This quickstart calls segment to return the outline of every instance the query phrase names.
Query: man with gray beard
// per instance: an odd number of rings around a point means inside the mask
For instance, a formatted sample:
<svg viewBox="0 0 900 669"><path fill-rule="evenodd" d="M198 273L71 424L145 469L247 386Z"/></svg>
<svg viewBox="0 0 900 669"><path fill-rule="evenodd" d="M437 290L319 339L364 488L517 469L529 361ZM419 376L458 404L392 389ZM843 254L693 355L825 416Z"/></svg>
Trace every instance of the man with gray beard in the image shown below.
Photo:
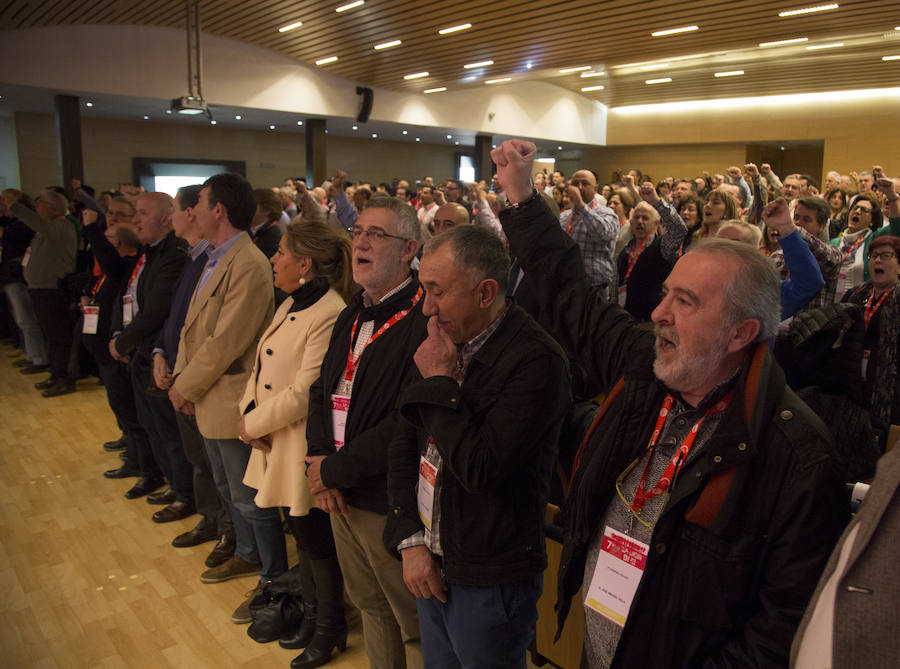
<svg viewBox="0 0 900 669"><path fill-rule="evenodd" d="M780 305L778 279L765 257L749 245L722 239L700 242L679 260L665 282L661 301L652 314L654 333L641 326L589 282L577 249L530 186L534 144L509 139L491 153L512 206L500 214L512 255L518 255L525 273L542 279L533 283L540 321L580 367L589 387L606 395L574 458L569 491L560 519L564 532L556 611L562 627L575 594L581 587L585 612L584 665L588 667L695 667L786 666L792 637L822 567L846 520L847 506L842 483L832 475L828 430L788 387L767 346L778 329Z"/></svg>

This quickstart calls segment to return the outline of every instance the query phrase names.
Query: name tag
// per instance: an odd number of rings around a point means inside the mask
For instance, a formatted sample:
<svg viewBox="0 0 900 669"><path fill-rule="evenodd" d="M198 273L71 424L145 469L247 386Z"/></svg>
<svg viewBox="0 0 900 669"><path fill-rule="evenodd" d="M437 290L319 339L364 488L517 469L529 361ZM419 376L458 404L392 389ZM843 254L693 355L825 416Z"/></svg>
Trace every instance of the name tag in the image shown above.
<svg viewBox="0 0 900 669"><path fill-rule="evenodd" d="M24 255L21 261L21 267L24 268L28 265L30 259L31 251L31 247L29 246L26 250Z"/></svg>
<svg viewBox="0 0 900 669"><path fill-rule="evenodd" d="M87 334L96 334L98 329L99 311L99 306L83 306L83 324L82 333Z"/></svg>
<svg viewBox="0 0 900 669"><path fill-rule="evenodd" d="M620 307L624 308L626 303L627 297L627 285L623 285L618 287L618 303Z"/></svg>
<svg viewBox="0 0 900 669"><path fill-rule="evenodd" d="M333 394L331 398L332 419L333 429L334 443L336 450L340 450L344 445L345 441L345 431L350 400L349 396Z"/></svg>
<svg viewBox="0 0 900 669"><path fill-rule="evenodd" d="M420 456L419 476L417 490L417 504L419 516L423 524L428 531L432 530L433 507L437 470L433 464L427 461L425 457Z"/></svg>
<svg viewBox="0 0 900 669"><path fill-rule="evenodd" d="M122 299L123 309L123 325L127 326L132 322L134 314L132 296L128 295L124 295Z"/></svg>
<svg viewBox="0 0 900 669"><path fill-rule="evenodd" d="M641 580L649 550L649 546L607 526L604 531L601 548L585 601L586 606L620 626L625 624L634 595Z"/></svg>

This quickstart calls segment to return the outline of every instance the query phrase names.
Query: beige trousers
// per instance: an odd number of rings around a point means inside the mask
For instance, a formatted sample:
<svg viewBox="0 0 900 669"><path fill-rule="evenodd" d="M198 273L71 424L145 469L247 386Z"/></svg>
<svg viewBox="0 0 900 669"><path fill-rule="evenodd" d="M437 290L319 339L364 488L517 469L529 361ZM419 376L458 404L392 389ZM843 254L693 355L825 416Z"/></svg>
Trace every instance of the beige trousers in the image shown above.
<svg viewBox="0 0 900 669"><path fill-rule="evenodd" d="M348 517L331 513L332 526L339 560L348 597L361 612L365 648L372 669L423 669L423 662L415 598L405 585L402 575L402 564L387 551L381 540L387 517L374 513L350 507Z"/></svg>

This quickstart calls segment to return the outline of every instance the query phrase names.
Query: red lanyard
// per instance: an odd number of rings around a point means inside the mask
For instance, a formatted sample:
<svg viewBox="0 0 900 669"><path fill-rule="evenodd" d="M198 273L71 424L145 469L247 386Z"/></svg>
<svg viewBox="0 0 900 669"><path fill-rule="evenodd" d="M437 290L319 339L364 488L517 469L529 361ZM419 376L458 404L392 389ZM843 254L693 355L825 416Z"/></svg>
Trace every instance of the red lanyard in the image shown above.
<svg viewBox="0 0 900 669"><path fill-rule="evenodd" d="M127 288L127 292L131 292L132 285L137 275L143 266L145 262L145 254L142 254L138 260L133 270L128 283Z"/></svg>
<svg viewBox="0 0 900 669"><path fill-rule="evenodd" d="M654 498L667 491L673 478L683 462L685 462L697 435L699 429L706 417L723 412L727 407L731 398L731 392L726 397L718 402L693 426L682 444L669 463L666 469L654 487L647 492L646 487L646 482L649 466L652 459L652 451L659 436L673 403L673 397L668 393L665 398L648 447L652 450L648 457L631 506L632 510L639 513L642 509L647 500Z"/></svg>
<svg viewBox="0 0 900 669"><path fill-rule="evenodd" d="M571 235L574 223L574 211L573 209L567 228L567 234ZM596 200L592 199L590 203L586 205L590 211L593 211L600 203Z"/></svg>
<svg viewBox="0 0 900 669"><path fill-rule="evenodd" d="M649 235L641 244L639 248L635 249L633 244L632 249L629 253L629 263L623 281L623 283L627 281L634 268L635 265L638 259L644 250L651 237Z"/></svg>
<svg viewBox="0 0 900 669"><path fill-rule="evenodd" d="M861 235L850 247L847 251L843 254L842 261L846 260L854 251L861 242L865 239L866 235Z"/></svg>
<svg viewBox="0 0 900 669"><path fill-rule="evenodd" d="M866 330L868 330L870 320L877 312L885 299L891 291L889 290L885 291L875 304L873 308L873 302L875 295L875 290L873 286L873 291L866 303L865 310L865 316L864 314Z"/></svg>
<svg viewBox="0 0 900 669"><path fill-rule="evenodd" d="M279 222L277 220L271 222L267 225L256 232L252 237L252 241L255 243L261 234L267 231L274 226Z"/></svg>
<svg viewBox="0 0 900 669"><path fill-rule="evenodd" d="M106 275L101 275L98 281L96 281L92 289L91 295L92 300L96 295L100 289L106 278Z"/></svg>
<svg viewBox="0 0 900 669"><path fill-rule="evenodd" d="M368 340L358 358L353 357L354 349L353 342L360 315L357 315L351 330L350 345L344 379L349 382L353 379L357 367L366 348L391 327L404 318L416 305L420 300L423 294L421 285L412 299L410 307L397 312L380 327Z"/></svg>

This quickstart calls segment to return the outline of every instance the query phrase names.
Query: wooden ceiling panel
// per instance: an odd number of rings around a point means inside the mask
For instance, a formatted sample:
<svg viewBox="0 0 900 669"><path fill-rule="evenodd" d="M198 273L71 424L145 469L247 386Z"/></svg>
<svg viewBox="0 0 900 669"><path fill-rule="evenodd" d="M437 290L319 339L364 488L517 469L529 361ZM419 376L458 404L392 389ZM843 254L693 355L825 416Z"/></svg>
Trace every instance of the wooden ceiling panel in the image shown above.
<svg viewBox="0 0 900 669"><path fill-rule="evenodd" d="M500 0L490 3L463 0L449 4L409 0L367 0L362 6L338 14L334 9L347 0L199 0L202 31L262 46L311 65L319 58L336 55L339 60L324 66L329 72L372 86L410 92L445 86L451 91L482 86L487 79L543 80L579 93L584 86L603 85L605 90L583 94L611 106L658 103L677 100L759 96L782 93L900 86L900 62L881 62L881 56L900 53L900 4L894 0L838 0L839 9L780 19L777 12L822 4L818 1L764 0L723 5L719 0L645 0L575 1L564 4ZM148 0L142 4L124 0L49 0L38 4L20 0L0 4L0 24L12 29L81 23L153 25L183 29L185 3L181 0ZM581 65L603 67L607 75L583 80L578 74L560 75L559 69ZM758 43L802 36L809 38L805 44L764 49ZM652 38L652 31L688 25L700 26L696 32ZM643 71L623 65L673 58L668 68ZM438 29L469 22L472 29L440 37ZM714 79L715 71L744 69L743 77ZM478 70L465 71L463 64L493 59L494 65ZM810 51L805 48L828 42L845 42L842 48ZM397 39L403 42L397 47L375 52L374 45ZM650 86L644 79L671 76L673 83ZM406 82L402 75L427 70L429 77ZM278 27L301 20L301 28L279 34Z"/></svg>

